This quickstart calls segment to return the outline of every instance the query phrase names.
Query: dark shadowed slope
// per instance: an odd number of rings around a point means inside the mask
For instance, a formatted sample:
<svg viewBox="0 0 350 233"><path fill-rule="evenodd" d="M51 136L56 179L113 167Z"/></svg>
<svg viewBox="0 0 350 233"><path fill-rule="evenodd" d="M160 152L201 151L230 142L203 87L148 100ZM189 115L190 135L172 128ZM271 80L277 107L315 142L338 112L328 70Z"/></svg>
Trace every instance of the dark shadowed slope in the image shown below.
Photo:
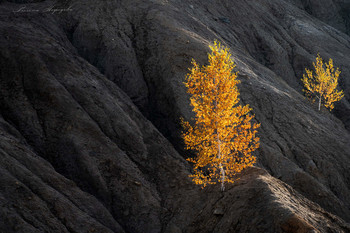
<svg viewBox="0 0 350 233"><path fill-rule="evenodd" d="M58 7L71 7L72 11L59 14L51 14L42 11L55 3L48 1L29 4L0 3L0 178L0 231L11 232L199 232L348 232L350 217L350 136L349 132L350 66L350 40L348 36L310 15L301 7L285 1L155 1L72 1ZM182 157L187 155L181 148L179 116L191 117L188 99L182 82L192 58L205 63L209 43L217 38L230 47L240 72L242 101L252 106L258 122L262 124L260 132L261 147L257 154L260 168L248 169L239 181L223 195L216 186L203 190L192 185L188 177L190 166ZM305 66L310 66L317 51L327 58L331 56L342 71L341 85L347 96L336 108L335 115L324 110L320 112L301 95L300 78ZM13 12L24 6L28 9L40 9L39 12Z"/></svg>

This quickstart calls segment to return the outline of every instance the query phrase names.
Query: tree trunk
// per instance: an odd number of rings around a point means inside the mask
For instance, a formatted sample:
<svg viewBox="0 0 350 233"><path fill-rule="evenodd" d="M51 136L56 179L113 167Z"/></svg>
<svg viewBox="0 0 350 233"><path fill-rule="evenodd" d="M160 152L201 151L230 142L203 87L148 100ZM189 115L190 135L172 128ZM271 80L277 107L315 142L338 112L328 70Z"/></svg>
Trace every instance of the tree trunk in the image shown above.
<svg viewBox="0 0 350 233"><path fill-rule="evenodd" d="M320 112L321 104L321 96L320 94L319 101L318 109Z"/></svg>
<svg viewBox="0 0 350 233"><path fill-rule="evenodd" d="M224 191L225 189L224 183L225 181L225 172L221 162L220 161L219 165L221 176L221 191ZM218 143L217 152L218 152L217 157L218 159L222 159L221 158L220 138L217 125L217 118L216 121L216 126L217 142ZM215 99L215 111L218 111L217 106L217 99ZM216 84L216 81L214 76L214 84Z"/></svg>
<svg viewBox="0 0 350 233"><path fill-rule="evenodd" d="M224 191L225 189L224 185L225 179L225 173L224 169L222 165L222 163L219 164L221 176L221 191ZM221 152L220 143L219 135L217 132L218 151L218 157L220 160L221 156Z"/></svg>
<svg viewBox="0 0 350 233"><path fill-rule="evenodd" d="M223 192L225 189L224 183L225 181L225 172L221 163L220 164L221 178L221 191Z"/></svg>

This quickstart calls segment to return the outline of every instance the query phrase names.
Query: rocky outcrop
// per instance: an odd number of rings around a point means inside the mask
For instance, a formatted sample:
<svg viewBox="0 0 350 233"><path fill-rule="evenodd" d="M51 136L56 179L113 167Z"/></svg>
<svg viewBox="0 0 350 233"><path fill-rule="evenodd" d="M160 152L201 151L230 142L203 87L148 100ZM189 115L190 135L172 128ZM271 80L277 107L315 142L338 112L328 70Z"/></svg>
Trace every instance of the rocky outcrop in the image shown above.
<svg viewBox="0 0 350 233"><path fill-rule="evenodd" d="M0 166L0 231L7 232L280 232L349 232L350 200L349 180L350 154L349 114L350 110L350 37L311 15L310 11L295 1L171 1L138 1L70 1L56 5L51 1L23 4L4 2L0 3L0 151L1 155ZM231 48L239 73L242 102L252 106L257 120L262 125L260 130L261 148L257 151L258 167L247 170L236 184L229 186L227 192L221 193L216 186L202 190L192 184L189 178L191 168L184 158L188 155L182 149L179 122L180 115L190 120L192 115L185 89L182 83L192 58L204 64L209 45L215 38ZM342 71L341 84L346 96L336 107L334 115L325 110L319 111L302 96L300 79L305 66L309 67L318 51L325 58L332 57ZM63 9L60 13L47 9Z"/></svg>

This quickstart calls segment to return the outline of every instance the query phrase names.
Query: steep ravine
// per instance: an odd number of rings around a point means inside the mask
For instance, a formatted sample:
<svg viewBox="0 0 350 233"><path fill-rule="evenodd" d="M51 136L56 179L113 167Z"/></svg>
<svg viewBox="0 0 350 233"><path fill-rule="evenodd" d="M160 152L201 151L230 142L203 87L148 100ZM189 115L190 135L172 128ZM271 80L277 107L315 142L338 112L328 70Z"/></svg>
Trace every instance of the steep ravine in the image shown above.
<svg viewBox="0 0 350 233"><path fill-rule="evenodd" d="M30 4L0 3L0 138L0 174L1 232L270 232L350 232L350 189L350 134L345 127L349 127L350 65L350 41L349 36L316 19L301 7L289 1L216 1L212 2L172 0L166 1L137 1L69 1L59 7L71 6L72 11L58 14L43 12L13 12L24 6L28 9L45 9L53 5L54 1L42 1ZM187 154L181 148L179 117L191 118L191 113L187 95L182 83L192 58L204 64L209 45L216 38L230 47L240 73L242 102L251 105L260 125L261 148L257 152L258 166L245 171L240 181L228 187L228 191L222 194L216 185L203 190L191 183L188 177L191 167L183 158ZM300 77L305 66L310 66L317 52L326 57L332 57L342 71L341 85L347 96L336 108L335 116L325 110L320 112L301 95Z"/></svg>

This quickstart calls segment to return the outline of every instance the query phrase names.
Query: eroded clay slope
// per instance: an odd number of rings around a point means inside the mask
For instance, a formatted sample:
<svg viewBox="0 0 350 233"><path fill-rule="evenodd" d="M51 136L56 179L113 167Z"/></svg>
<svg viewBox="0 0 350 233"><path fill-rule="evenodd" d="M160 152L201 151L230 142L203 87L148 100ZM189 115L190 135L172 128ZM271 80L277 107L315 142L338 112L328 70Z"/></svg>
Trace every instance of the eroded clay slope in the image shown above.
<svg viewBox="0 0 350 233"><path fill-rule="evenodd" d="M348 36L311 16L301 8L283 1L144 1L71 1L58 7L71 6L72 11L60 14L50 14L43 12L13 13L20 7L45 10L55 2L49 1L27 4L2 2L0 6L0 53L1 173L1 230L7 232L109 232L213 232L296 232L320 231L347 232L350 228L342 219L349 222L350 210L349 188L350 146L349 124L350 68L350 49ZM188 177L190 166L182 157L187 155L181 148L179 121L180 115L190 119L191 113L186 92L182 83L192 58L204 63L208 46L216 38L230 47L240 72L242 102L252 105L257 120L262 126L260 131L261 147L257 152L258 166L266 169L272 176L257 168L247 171L240 181L222 195L216 187L204 190L192 185ZM335 116L326 111L320 112L301 95L300 77L305 66L310 66L317 52L333 59L343 72L341 84L347 96L336 108Z"/></svg>

